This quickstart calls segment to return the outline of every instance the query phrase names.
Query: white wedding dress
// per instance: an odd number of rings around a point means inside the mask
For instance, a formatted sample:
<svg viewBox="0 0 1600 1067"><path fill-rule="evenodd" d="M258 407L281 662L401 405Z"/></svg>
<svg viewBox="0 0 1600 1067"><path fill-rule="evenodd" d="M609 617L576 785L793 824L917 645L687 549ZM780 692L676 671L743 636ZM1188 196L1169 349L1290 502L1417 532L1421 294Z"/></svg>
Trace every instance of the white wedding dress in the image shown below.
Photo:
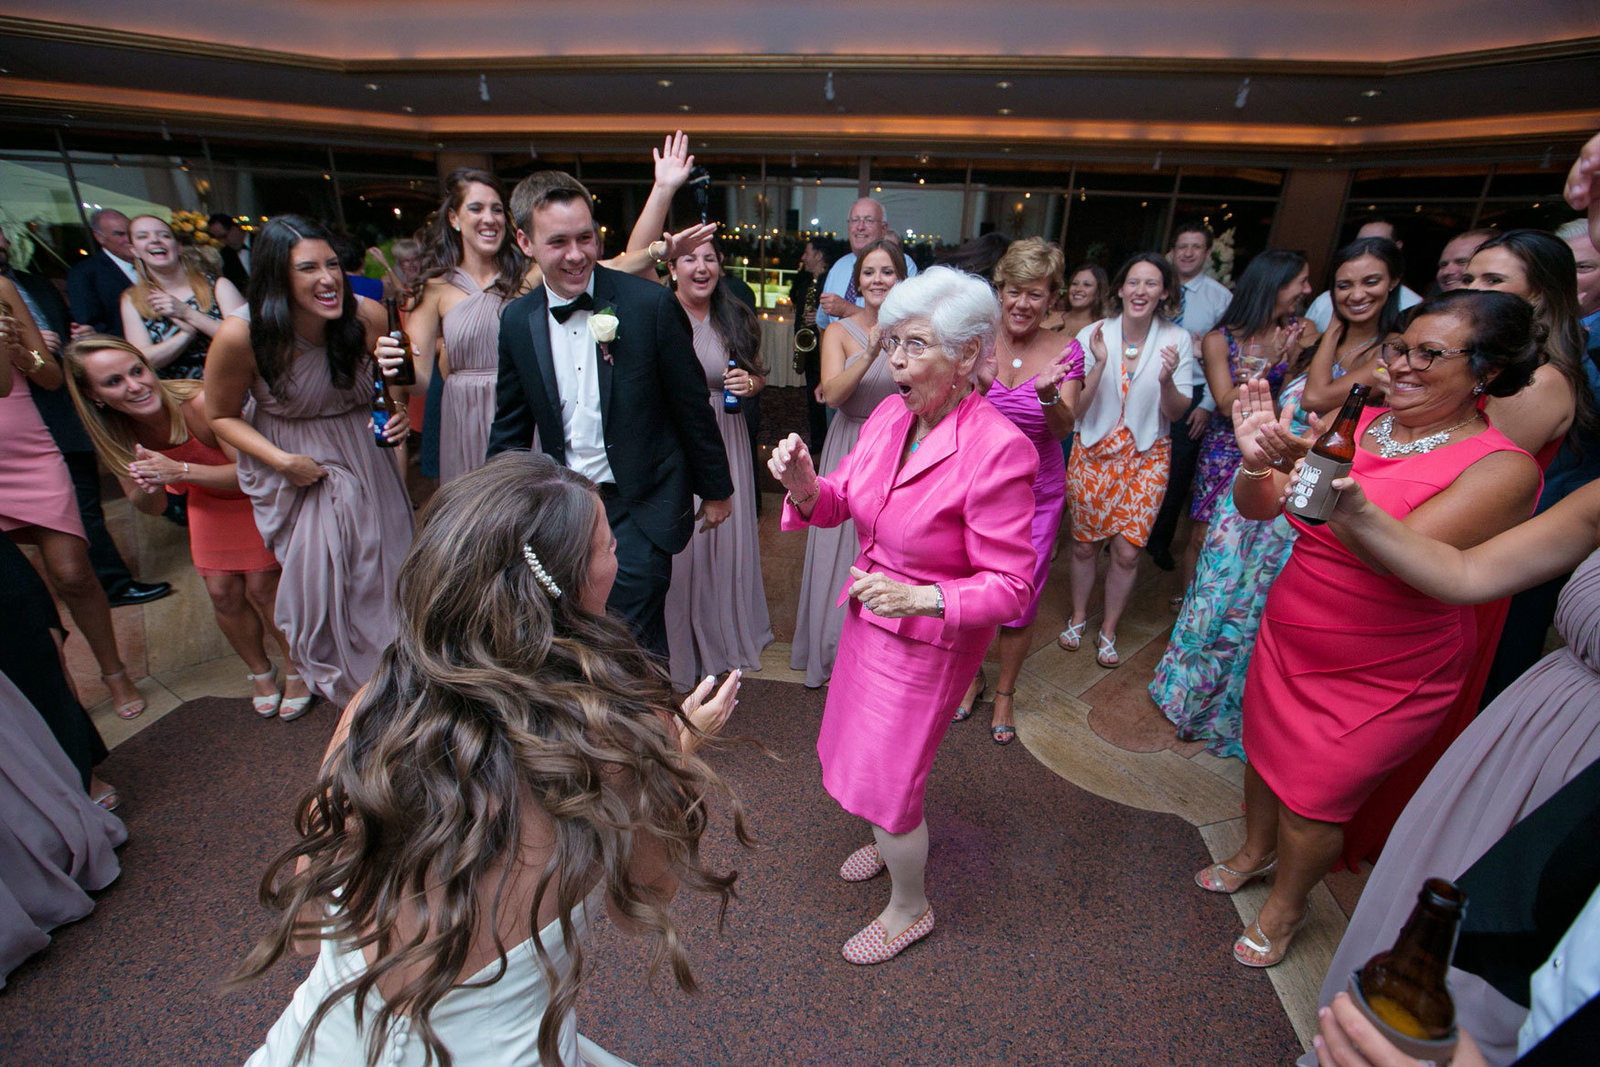
<svg viewBox="0 0 1600 1067"><path fill-rule="evenodd" d="M530 939L507 951L506 971L498 981L486 986L454 989L441 998L430 1014L431 1024L457 1063L485 1067L538 1067L537 1035L550 995ZM258 1050L246 1062L246 1067L289 1067L311 1016L330 991L357 977L367 966L361 951L324 940L316 964ZM310 1054L298 1062L309 1067L344 1067L366 1063L366 1033L356 1027L353 998L346 998L324 1017L315 1034ZM575 1015L569 1014L559 1031L559 1050L563 1067L631 1067L578 1033ZM411 1033L408 1017L397 1018L392 1026L377 1061L384 1067L423 1067L426 1043ZM556 969L565 971L570 962L562 942L559 921L553 921L538 933ZM571 915L579 938L588 936L588 910L600 906L598 889ZM492 961L469 980L474 983L491 977L499 963ZM370 1020L382 1002L375 990L369 997L365 1019Z"/></svg>

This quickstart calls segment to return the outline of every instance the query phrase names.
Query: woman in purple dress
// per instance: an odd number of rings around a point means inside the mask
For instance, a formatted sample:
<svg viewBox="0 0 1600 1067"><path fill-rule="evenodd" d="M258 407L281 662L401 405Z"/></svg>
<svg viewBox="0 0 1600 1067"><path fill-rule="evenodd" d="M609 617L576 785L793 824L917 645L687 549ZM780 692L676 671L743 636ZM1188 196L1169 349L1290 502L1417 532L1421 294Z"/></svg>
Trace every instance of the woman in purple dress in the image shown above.
<svg viewBox="0 0 1600 1067"><path fill-rule="evenodd" d="M1062 348L1060 335L1041 329L1044 314L1061 286L1064 258L1059 248L1037 237L1013 242L992 275L1002 304L995 363L978 377L980 389L990 369L994 377L987 390L987 399L1026 435L1039 453L1039 466L1033 485L1032 542L1037 556L1033 572L1033 596L1020 616L1000 628L998 640L1000 662L990 734L997 745L1009 744L1015 737L1014 701L1016 681L1030 649L1030 635L1043 592L1065 502L1065 459L1059 442L1070 434L1083 375L1083 350L1074 337ZM959 722L969 717L988 682L980 668L953 720Z"/></svg>

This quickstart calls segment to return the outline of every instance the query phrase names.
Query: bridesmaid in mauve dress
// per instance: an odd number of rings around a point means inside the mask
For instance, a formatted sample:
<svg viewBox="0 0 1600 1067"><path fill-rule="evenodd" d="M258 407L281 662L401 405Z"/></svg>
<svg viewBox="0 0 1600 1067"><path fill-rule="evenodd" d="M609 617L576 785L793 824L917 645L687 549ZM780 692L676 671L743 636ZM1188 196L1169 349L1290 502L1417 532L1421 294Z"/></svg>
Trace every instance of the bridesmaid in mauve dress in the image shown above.
<svg viewBox="0 0 1600 1067"><path fill-rule="evenodd" d="M404 454L377 446L370 425L375 367L370 348L387 325L381 307L350 292L325 228L297 216L279 216L264 228L253 250L254 283L249 317L229 318L213 344L207 366L206 408L217 436L237 449L239 486L251 497L260 534L283 567L275 616L312 691L342 707L375 670L380 654L396 635L393 593L412 532L411 506L397 464ZM387 439L402 443L410 427L402 405L385 428Z"/></svg>
<svg viewBox="0 0 1600 1067"><path fill-rule="evenodd" d="M867 246L857 260L855 286L866 302L860 313L829 324L822 341L821 388L824 402L835 409L816 467L820 475L831 474L854 448L867 417L888 396L898 392L881 351L868 351L869 334L877 322L878 309L891 288L905 277L905 261L898 245L885 240ZM827 684L832 671L846 610L840 594L849 583L849 570L859 551L853 521L848 519L835 528L809 527L791 656L791 669L806 671L805 685L814 688Z"/></svg>
<svg viewBox="0 0 1600 1067"><path fill-rule="evenodd" d="M713 530L696 530L687 547L673 558L672 575L665 606L670 671L674 687L691 690L702 676L739 669L760 670L760 652L773 641L761 570L755 503L756 490L748 432L742 412L724 410L724 388L740 398L756 395L766 385L758 359L760 333L755 315L723 286L719 254L709 241L672 260L672 279L692 325L695 351L705 371L735 490L730 518Z"/></svg>
<svg viewBox="0 0 1600 1067"><path fill-rule="evenodd" d="M495 288L481 289L465 269L455 268L448 277L450 284L465 294L443 318L444 360L437 371L444 377L440 447L440 478L442 484L481 465L485 461L490 426L494 416L498 361L499 321L506 298Z"/></svg>

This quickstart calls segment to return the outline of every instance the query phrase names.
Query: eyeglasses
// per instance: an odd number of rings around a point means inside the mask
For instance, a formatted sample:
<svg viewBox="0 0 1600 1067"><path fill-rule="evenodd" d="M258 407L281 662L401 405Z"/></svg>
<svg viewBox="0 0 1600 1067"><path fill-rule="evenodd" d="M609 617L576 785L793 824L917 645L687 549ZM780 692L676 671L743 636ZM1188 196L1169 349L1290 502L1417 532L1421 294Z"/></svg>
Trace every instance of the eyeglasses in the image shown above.
<svg viewBox="0 0 1600 1067"><path fill-rule="evenodd" d="M1447 349L1425 346L1412 347L1401 341L1389 341L1381 344L1381 356L1385 363L1404 361L1412 371L1425 371L1438 359L1467 354L1474 350L1469 348Z"/></svg>
<svg viewBox="0 0 1600 1067"><path fill-rule="evenodd" d="M850 216L846 221L851 225L866 225L877 224L882 220L875 216Z"/></svg>
<svg viewBox="0 0 1600 1067"><path fill-rule="evenodd" d="M897 348L903 348L909 358L919 358L929 349L939 347L938 343L932 343L914 338L905 339L892 335L885 338L882 343L882 350L885 355L892 355Z"/></svg>

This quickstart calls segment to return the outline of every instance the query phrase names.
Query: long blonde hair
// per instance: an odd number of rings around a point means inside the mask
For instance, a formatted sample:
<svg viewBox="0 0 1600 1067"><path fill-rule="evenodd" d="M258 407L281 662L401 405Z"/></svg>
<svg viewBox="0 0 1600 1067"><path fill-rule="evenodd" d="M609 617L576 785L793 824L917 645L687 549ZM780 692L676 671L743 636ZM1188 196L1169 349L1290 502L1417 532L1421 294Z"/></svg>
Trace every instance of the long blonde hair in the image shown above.
<svg viewBox="0 0 1600 1067"><path fill-rule="evenodd" d="M179 262L183 265L184 273L200 311L209 314L215 305L214 287L215 280L198 269L192 259L184 254L182 247L176 247ZM135 269L138 279L129 290L132 305L143 319L160 318L150 304L151 291L162 288L142 260L135 256ZM157 216L145 214L130 220L130 233L134 222L139 218L149 217L167 226L171 234L171 226ZM175 234L173 245L177 246Z"/></svg>
<svg viewBox="0 0 1600 1067"><path fill-rule="evenodd" d="M105 334L91 334L69 343L62 355L67 389L98 456L115 475L127 476L135 454L136 439L132 420L92 398L92 388L84 362L87 356L99 351L112 350L135 356L146 367L170 420L168 438L172 445L180 444L189 438L188 427L180 406L203 390L203 382L196 380L162 380L141 351L123 339Z"/></svg>

